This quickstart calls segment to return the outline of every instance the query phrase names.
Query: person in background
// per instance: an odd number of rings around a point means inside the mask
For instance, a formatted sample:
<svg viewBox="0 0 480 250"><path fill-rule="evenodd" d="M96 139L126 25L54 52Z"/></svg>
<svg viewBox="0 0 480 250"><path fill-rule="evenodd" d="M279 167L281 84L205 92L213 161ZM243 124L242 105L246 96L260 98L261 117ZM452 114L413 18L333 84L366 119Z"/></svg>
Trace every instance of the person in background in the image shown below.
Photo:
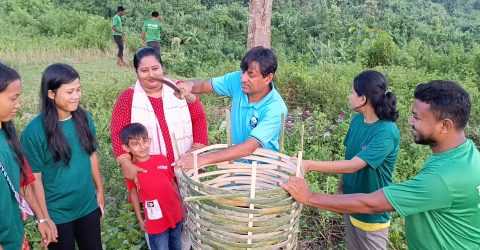
<svg viewBox="0 0 480 250"><path fill-rule="evenodd" d="M123 28L122 18L121 17L125 15L125 10L123 6L118 6L117 9L116 15L113 17L112 22L112 31L113 39L117 47L117 65L120 66L126 66L126 64L123 58L124 54L124 50L125 34Z"/></svg>
<svg viewBox="0 0 480 250"><path fill-rule="evenodd" d="M162 29L161 26L160 20L162 20L162 18L157 11L153 11L151 14L151 18L148 19L144 21L141 37L144 46L146 46L154 48L161 58L160 37Z"/></svg>

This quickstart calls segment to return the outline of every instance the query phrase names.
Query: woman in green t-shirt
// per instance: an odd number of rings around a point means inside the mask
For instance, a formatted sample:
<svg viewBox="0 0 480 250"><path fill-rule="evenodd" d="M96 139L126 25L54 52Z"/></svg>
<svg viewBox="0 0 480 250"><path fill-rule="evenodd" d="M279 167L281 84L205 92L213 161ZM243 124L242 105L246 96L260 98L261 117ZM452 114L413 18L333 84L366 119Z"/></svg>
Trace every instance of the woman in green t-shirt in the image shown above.
<svg viewBox="0 0 480 250"><path fill-rule="evenodd" d="M41 95L41 112L27 126L23 132L21 142L25 153L31 165L36 179L35 183L42 192L40 204L45 213L55 222L58 233L58 242L49 244L49 249L75 250L75 242L80 250L91 250L102 249L101 238L100 219L103 212L104 200L103 187L96 150L95 127L91 115L80 107L81 89L80 79L77 71L67 64L52 64L46 68L42 75L40 97Z"/></svg>
<svg viewBox="0 0 480 250"><path fill-rule="evenodd" d="M34 191L31 184L34 180L31 170L24 158L16 133L15 127L12 120L15 116L20 107L20 98L22 86L19 74L13 69L0 63L0 209L1 213L0 220L0 249L9 250L17 250L21 248L24 238L24 228L21 213L28 211L27 207L22 205L20 210L19 204L23 204L21 196L29 203L37 218L38 228L41 234L43 243L47 243L55 240L56 236L42 212L37 203Z"/></svg>
<svg viewBox="0 0 480 250"><path fill-rule="evenodd" d="M353 116L349 129L344 141L345 149L345 160L333 161L317 161L307 160L303 161L305 172L312 171L343 174L338 190L346 194L357 193L370 193L391 184L395 163L399 149L400 137L399 130L395 123L398 117L398 112L396 108L396 96L387 89L387 80L380 72L368 70L361 73L354 78L349 101L352 110L356 112ZM388 230L390 223L390 217L388 213L382 213L373 215L359 214L344 215L346 227L346 243L348 249L386 249L388 244Z"/></svg>

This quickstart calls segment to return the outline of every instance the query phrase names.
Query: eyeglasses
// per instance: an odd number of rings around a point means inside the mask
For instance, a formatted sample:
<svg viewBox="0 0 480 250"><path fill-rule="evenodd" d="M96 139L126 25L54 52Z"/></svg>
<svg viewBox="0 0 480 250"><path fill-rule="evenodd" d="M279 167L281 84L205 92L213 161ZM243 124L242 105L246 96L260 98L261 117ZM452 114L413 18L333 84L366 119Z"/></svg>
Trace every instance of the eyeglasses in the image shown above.
<svg viewBox="0 0 480 250"><path fill-rule="evenodd" d="M128 145L128 146L133 148L137 148L141 146L145 146L150 145L151 141L151 138L139 138L137 139L130 139Z"/></svg>

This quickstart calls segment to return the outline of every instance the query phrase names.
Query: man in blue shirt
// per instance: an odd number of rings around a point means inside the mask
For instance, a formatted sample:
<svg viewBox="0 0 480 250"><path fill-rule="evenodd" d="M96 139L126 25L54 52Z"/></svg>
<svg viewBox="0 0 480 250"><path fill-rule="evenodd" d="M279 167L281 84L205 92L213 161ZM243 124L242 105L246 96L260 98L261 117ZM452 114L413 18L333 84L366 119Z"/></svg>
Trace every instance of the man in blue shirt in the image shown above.
<svg viewBox="0 0 480 250"><path fill-rule="evenodd" d="M282 116L287 117L287 106L273 84L273 80L277 67L277 59L272 50L264 47L255 47L248 51L242 60L240 65L241 71L231 72L224 75L207 80L191 80L180 83L179 87L193 94L201 94L214 92L221 96L227 96L231 98L231 127L233 145L223 150L198 156L198 164L202 165L238 159L251 154L259 147L271 150L278 151ZM186 154L176 162L177 166L190 169L193 165L192 154Z"/></svg>

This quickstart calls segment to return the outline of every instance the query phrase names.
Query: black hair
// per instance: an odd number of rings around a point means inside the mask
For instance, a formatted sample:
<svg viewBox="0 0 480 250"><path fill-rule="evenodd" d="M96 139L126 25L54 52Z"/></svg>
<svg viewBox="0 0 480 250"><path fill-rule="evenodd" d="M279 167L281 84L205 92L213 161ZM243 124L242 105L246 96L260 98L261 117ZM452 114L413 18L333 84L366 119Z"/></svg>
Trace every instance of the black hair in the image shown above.
<svg viewBox="0 0 480 250"><path fill-rule="evenodd" d="M416 88L414 94L415 99L419 100L425 103L430 104L430 108L438 120L439 119L451 119L454 123L457 129L464 129L468 122L470 114L471 104L469 95L459 84L454 81L442 80L434 80L427 83L419 84Z"/></svg>
<svg viewBox="0 0 480 250"><path fill-rule="evenodd" d="M274 53L271 49L260 46L258 46L249 50L243 58L240 64L240 67L243 72L247 71L251 63L255 62L258 63L262 76L265 77L269 75L270 73L275 74L277 67L277 59Z"/></svg>
<svg viewBox="0 0 480 250"><path fill-rule="evenodd" d="M367 70L362 72L354 78L353 83L353 87L358 96L366 96L366 101L370 103L374 109L375 113L380 120L396 121L398 119L399 113L396 106L396 96L392 92L387 90L388 84L386 77L382 73L372 70Z"/></svg>
<svg viewBox="0 0 480 250"><path fill-rule="evenodd" d="M123 145L128 145L128 144L131 139L142 138L148 138L148 132L146 128L142 124L138 123L131 123L126 126L121 130L120 137L121 141Z"/></svg>
<svg viewBox="0 0 480 250"><path fill-rule="evenodd" d="M54 100L50 99L48 95L49 91L56 91L63 84L67 84L79 78L78 72L71 65L57 63L51 65L46 68L42 75L40 95L41 105L41 111L47 139L48 147L52 155L55 162L62 161L66 164L68 164L71 158L71 149L60 129L59 115ZM79 106L75 111L71 112L72 118L75 124L76 130L81 144L85 151L90 155L96 150L96 140L92 132L89 127L89 123L86 111Z"/></svg>
<svg viewBox="0 0 480 250"><path fill-rule="evenodd" d="M133 64L136 72L137 70L141 60L145 57L150 56L154 56L157 60L162 66L163 68L163 64L161 58L159 54L154 48L150 47L145 47L140 49L138 49L133 58Z"/></svg>
<svg viewBox="0 0 480 250"><path fill-rule="evenodd" d="M122 6L118 6L117 9L117 13L125 10L126 9Z"/></svg>
<svg viewBox="0 0 480 250"><path fill-rule="evenodd" d="M159 16L159 12L157 11L153 11L151 14L152 17L158 17Z"/></svg>
<svg viewBox="0 0 480 250"><path fill-rule="evenodd" d="M4 122L4 121L1 122L1 126L4 131L6 135L7 141L15 153L16 159L22 174L23 172L23 162L24 158L16 131L13 120ZM20 75L13 69L1 63L0 64L0 92L3 92L10 84L16 80L21 80Z"/></svg>

